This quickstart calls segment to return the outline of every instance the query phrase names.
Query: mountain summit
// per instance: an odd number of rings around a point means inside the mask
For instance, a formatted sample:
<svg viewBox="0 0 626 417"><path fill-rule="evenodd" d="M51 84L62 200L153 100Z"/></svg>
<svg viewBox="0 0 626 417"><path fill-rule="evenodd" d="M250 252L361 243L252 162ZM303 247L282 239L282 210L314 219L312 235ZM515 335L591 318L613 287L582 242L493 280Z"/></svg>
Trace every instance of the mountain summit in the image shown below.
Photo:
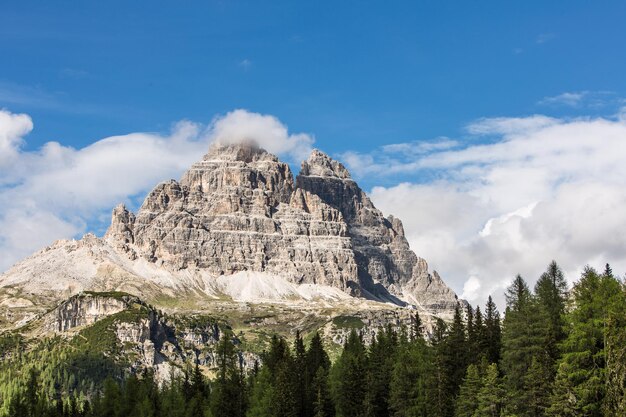
<svg viewBox="0 0 626 417"><path fill-rule="evenodd" d="M435 272L429 273L426 261L410 250L400 219L384 217L352 178L344 166L319 150L313 151L295 178L288 165L252 142L239 144L213 144L202 160L192 165L179 181L171 180L158 184L148 195L135 215L121 204L113 210L111 225L102 239L89 234L79 241L60 241L19 263L0 277L1 300L28 306L31 299L23 294L36 294L49 301L87 290L103 291L120 290L157 300L166 297L179 300L187 296L220 298L225 295L236 301L258 302L301 299L340 303L356 298L405 306L412 305L429 314L449 317L459 300Z"/></svg>

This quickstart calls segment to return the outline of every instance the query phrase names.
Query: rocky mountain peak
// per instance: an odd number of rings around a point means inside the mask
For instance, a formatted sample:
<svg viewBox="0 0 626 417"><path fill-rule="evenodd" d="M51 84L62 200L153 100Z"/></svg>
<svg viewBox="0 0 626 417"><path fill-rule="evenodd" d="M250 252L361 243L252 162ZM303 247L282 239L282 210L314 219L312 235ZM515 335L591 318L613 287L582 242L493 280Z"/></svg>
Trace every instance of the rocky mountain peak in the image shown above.
<svg viewBox="0 0 626 417"><path fill-rule="evenodd" d="M240 161L245 163L249 163L261 160L267 160L277 162L278 158L259 146L257 142L253 140L247 140L234 143L224 142L216 142L211 144L207 153L204 157L204 160Z"/></svg>
<svg viewBox="0 0 626 417"><path fill-rule="evenodd" d="M242 273L251 274L250 285L260 288L268 284L255 279L257 272L294 285L323 285L356 296L403 305L408 302L434 314L451 315L457 302L456 296L435 273L431 274L426 263L410 249L400 220L391 216L387 218L378 210L342 164L319 150L312 151L295 180L289 166L253 142L234 144L213 144L202 160L193 164L179 181L171 180L160 183L151 191L135 215L122 204L113 209L110 226L103 239L83 248L70 243L54 252L42 252L1 278L0 284L31 280L36 273L52 263L63 266L54 273L71 277L64 291L89 290L95 288L108 291L113 282L131 282L141 292L151 281L154 292L170 288L203 293L216 282ZM49 282L38 274L38 282Z"/></svg>
<svg viewBox="0 0 626 417"><path fill-rule="evenodd" d="M350 174L343 164L333 159L323 152L317 149L314 149L307 160L302 162L301 167L300 176L313 176L343 179L351 179Z"/></svg>
<svg viewBox="0 0 626 417"><path fill-rule="evenodd" d="M132 243L134 242L133 229L135 218L134 214L128 210L124 204L120 204L113 209L111 219L111 224L105 235L105 239L110 239L125 244Z"/></svg>

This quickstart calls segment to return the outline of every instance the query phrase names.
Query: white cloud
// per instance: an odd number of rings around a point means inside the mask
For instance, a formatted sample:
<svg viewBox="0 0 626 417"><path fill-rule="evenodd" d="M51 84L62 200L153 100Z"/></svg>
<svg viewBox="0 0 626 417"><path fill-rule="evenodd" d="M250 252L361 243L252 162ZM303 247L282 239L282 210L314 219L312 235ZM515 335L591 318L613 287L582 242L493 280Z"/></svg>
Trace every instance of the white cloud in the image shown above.
<svg viewBox="0 0 626 417"><path fill-rule="evenodd" d="M246 58L246 59L241 60L238 64L238 66L247 71L252 66L252 62L251 60Z"/></svg>
<svg viewBox="0 0 626 417"><path fill-rule="evenodd" d="M134 196L142 196L159 182L171 178L179 178L182 172L205 153L211 141L231 142L246 139L256 140L270 151L280 154L297 155L309 150L314 139L304 134L290 135L284 125L276 118L242 110L237 110L217 118L206 127L187 121L176 123L168 134L136 133L105 138L81 149L76 149L54 142L48 142L37 151L23 151L19 147L33 127L30 116L14 114L2 109L0 118L0 272L18 260L56 239L67 238L86 232L88 227L101 222L107 223L110 211L119 201L128 201Z"/></svg>
<svg viewBox="0 0 626 417"><path fill-rule="evenodd" d="M340 155L341 160L347 165L352 173L362 177L368 175L392 175L403 174L413 172L423 167L418 157L434 152L448 150L459 146L458 142L445 137L440 137L435 140L427 141L416 141L386 145L380 148L380 151L376 151L372 153L362 153L350 151L344 153Z"/></svg>
<svg viewBox="0 0 626 417"><path fill-rule="evenodd" d="M439 181L425 184L401 184L390 188L375 187L372 192L372 200L382 210L403 219L408 239L417 253L427 259L457 291L473 302L484 302L489 293L494 293L501 302L502 289L520 272L532 285L553 257L562 265L572 282L587 262L598 267L609 261L618 273L626 272L626 220L623 214L626 201L626 126L625 120L604 118L565 120L536 116L524 118L510 118L483 119L469 126L468 131L476 134L496 136L496 140L459 149L432 153L404 163L418 173L427 168L439 170ZM372 163L383 165L375 157Z"/></svg>
<svg viewBox="0 0 626 417"><path fill-rule="evenodd" d="M311 135L301 133L297 134L289 134L287 127L274 116L249 112L245 110L236 110L215 119L209 129L209 134L216 142L229 143L251 140L255 141L262 147L273 153L280 154L286 154L298 159L305 159L311 151L314 139Z"/></svg>
<svg viewBox="0 0 626 417"><path fill-rule="evenodd" d="M12 162L16 155L23 141L22 138L32 130L33 126L31 118L25 114L13 114L6 111L0 110L0 169L4 166Z"/></svg>
<svg viewBox="0 0 626 417"><path fill-rule="evenodd" d="M548 42L555 38L555 34L551 33L542 33L537 36L536 41L537 44L543 44Z"/></svg>
<svg viewBox="0 0 626 417"><path fill-rule="evenodd" d="M554 96L546 97L539 102L539 104L548 105L563 105L571 107L577 107L581 105L584 99L588 94L587 90L582 92L567 92Z"/></svg>

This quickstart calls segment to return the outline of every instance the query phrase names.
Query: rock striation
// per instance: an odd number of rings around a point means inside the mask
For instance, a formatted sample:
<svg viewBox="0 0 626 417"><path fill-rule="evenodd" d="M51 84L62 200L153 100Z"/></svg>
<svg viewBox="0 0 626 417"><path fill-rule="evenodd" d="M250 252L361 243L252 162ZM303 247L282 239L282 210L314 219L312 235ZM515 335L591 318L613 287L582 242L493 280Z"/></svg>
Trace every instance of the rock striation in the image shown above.
<svg viewBox="0 0 626 417"><path fill-rule="evenodd" d="M102 239L90 234L77 241L58 241L25 259L0 276L0 306L15 306L0 315L0 327L19 327L72 295L87 291L121 291L139 296L157 305L189 309L213 309L220 302L290 305L293 309L346 306L378 310L381 306L414 307L427 314L450 319L458 302L456 295L428 265L410 249L400 220L380 212L342 164L317 149L312 152L295 178L288 164L252 143L213 144L202 160L192 165L179 181L171 180L158 184L134 214L121 204L113 210L110 226ZM76 325L66 320L61 329ZM82 316L91 317L88 309Z"/></svg>
<svg viewBox="0 0 626 417"><path fill-rule="evenodd" d="M179 181L171 180L157 185L149 194L135 216L123 206L115 207L105 240L132 260L141 259L172 272L201 271L215 277L228 276L245 271L260 272L278 276L296 284L320 284L337 288L355 296L399 304L414 304L434 314L454 308L458 301L456 296L435 272L429 273L427 263L410 249L400 220L391 216L385 217L359 187L342 164L317 149L302 164L300 173L294 178L288 164L252 143L226 145L214 144L203 159L192 166Z"/></svg>

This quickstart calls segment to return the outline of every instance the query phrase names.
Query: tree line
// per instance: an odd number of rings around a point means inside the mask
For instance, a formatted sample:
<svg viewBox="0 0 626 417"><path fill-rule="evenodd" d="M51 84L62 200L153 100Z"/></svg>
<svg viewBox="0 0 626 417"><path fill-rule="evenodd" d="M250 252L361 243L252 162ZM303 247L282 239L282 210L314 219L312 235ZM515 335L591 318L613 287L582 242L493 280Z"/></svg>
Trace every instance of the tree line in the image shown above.
<svg viewBox="0 0 626 417"><path fill-rule="evenodd" d="M158 385L151 371L121 380L107 379L102 390L88 399L71 396L53 398L42 388L36 372L31 370L26 384L9 399L8 414L12 416L115 417L141 416L202 417L210 416L257 417L402 417L406 416L437 417L523 417L626 416L626 288L607 265L602 273L587 267L572 290L568 292L563 272L553 261L532 290L519 274L506 290L506 309L503 320L490 296L484 309L459 304L450 325L438 319L427 341L419 315L415 314L412 327L396 330L390 326L380 330L368 346L356 329L351 331L338 358L332 363L319 335L315 334L307 346L299 332L292 343L274 335L259 365L245 373L236 348L228 336L221 339L216 350L218 368L210 381L196 365L165 384Z"/></svg>

